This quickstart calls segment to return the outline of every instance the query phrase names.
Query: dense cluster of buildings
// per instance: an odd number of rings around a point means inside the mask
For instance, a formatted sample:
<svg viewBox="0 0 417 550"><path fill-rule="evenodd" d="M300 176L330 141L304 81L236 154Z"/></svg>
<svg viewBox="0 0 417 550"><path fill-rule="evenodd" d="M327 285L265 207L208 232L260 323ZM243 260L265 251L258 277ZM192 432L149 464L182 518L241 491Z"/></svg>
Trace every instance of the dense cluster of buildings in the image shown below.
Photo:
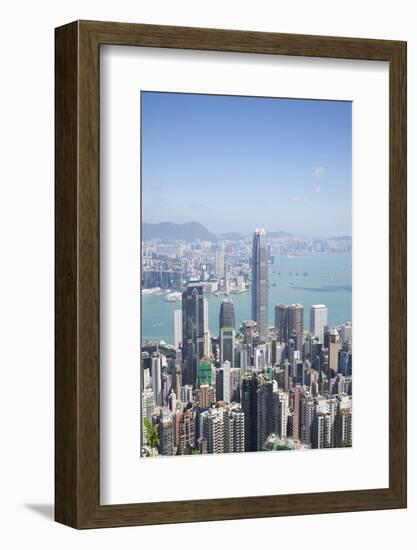
<svg viewBox="0 0 417 550"><path fill-rule="evenodd" d="M141 346L141 382L142 456L243 452L291 449L347 447L352 445L352 326L350 322L335 326L328 326L326 305L319 304L311 306L309 327L304 327L304 307L300 304L276 304L274 327L268 324L268 253L265 230L257 229L253 236L250 266L250 284L252 296L252 318L236 326L234 304L230 296L223 299L219 313L219 334L210 334L208 323L208 304L205 294L204 278L195 273L177 287L182 290L181 307L174 311L174 347L151 341ZM219 248L215 264L224 277L224 256ZM154 431L148 435L144 420Z"/></svg>
<svg viewBox="0 0 417 550"><path fill-rule="evenodd" d="M177 291L182 291L186 282L190 279L198 279L202 284L205 292L226 291L233 294L248 291L251 273L252 239L242 236L232 240L228 238L220 238L215 241L198 240L193 242L179 241L166 242L159 239L151 239L142 243L142 289L148 290L159 289ZM278 237L269 236L266 251L270 263L276 255L315 255L331 253L345 253L351 251L351 237L332 239L306 239L283 235Z"/></svg>

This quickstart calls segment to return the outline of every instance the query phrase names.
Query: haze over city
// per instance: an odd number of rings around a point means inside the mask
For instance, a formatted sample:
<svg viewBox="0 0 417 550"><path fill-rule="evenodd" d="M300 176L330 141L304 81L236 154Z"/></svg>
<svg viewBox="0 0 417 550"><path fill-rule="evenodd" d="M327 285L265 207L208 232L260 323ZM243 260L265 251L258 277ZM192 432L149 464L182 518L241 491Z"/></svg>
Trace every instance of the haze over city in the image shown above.
<svg viewBox="0 0 417 550"><path fill-rule="evenodd" d="M351 235L351 102L259 98L142 92L142 209L144 221L154 223L165 221L184 223L196 220L215 233L233 232L251 233L254 227L261 226L271 231L282 230L299 235L318 237Z"/></svg>

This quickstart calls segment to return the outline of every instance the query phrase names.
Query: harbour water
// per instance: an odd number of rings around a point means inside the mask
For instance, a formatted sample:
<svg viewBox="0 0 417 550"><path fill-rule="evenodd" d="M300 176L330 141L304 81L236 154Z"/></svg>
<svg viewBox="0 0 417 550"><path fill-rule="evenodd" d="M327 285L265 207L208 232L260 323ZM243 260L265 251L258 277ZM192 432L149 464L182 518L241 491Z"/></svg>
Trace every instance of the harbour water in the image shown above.
<svg viewBox="0 0 417 550"><path fill-rule="evenodd" d="M352 257L350 253L344 254L290 256L275 256L269 275L269 325L274 325L274 306L279 303L301 303L304 307L304 327L309 328L310 307L314 304L325 304L328 308L328 324L337 324L352 320L352 270L351 265ZM142 295L142 320L141 324L142 340L163 340L168 343L173 344L173 311L181 308L181 302L165 302L161 293ZM251 318L251 291L244 293L231 295L235 305L236 330L242 322ZM209 313L209 330L212 335L217 335L220 307L223 296L207 294Z"/></svg>

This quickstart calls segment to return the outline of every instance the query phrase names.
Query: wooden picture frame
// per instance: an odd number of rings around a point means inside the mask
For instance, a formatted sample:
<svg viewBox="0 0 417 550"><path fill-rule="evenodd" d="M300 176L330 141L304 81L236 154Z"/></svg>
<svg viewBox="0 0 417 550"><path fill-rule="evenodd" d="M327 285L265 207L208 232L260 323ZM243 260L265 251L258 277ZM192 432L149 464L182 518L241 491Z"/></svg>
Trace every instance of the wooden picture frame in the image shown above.
<svg viewBox="0 0 417 550"><path fill-rule="evenodd" d="M55 442L55 517L57 521L75 528L93 528L326 513L406 508L406 42L333 37L85 21L77 21L56 29L56 103L56 223ZM114 505L100 505L99 490L100 403L99 304L99 207L100 197L99 174L99 66L100 46L105 44L150 47L364 60L389 61L389 207L389 374L390 388L389 413L389 488L240 498Z"/></svg>

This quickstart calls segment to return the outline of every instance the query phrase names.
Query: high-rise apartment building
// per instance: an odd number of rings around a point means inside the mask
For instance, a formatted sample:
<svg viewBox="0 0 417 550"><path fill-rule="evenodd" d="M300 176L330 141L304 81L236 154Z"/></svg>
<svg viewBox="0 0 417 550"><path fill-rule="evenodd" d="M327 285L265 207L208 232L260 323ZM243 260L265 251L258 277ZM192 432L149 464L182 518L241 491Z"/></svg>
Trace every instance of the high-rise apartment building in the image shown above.
<svg viewBox="0 0 417 550"><path fill-rule="evenodd" d="M256 321L257 325L258 334L261 339L265 339L267 334L268 326L268 263L266 237L266 233L264 229L256 229L253 239L252 254L252 318Z"/></svg>
<svg viewBox="0 0 417 550"><path fill-rule="evenodd" d="M160 443L159 446L159 450L160 454L165 455L174 455L174 428L173 417L172 413L165 407L161 409L158 421L158 434Z"/></svg>
<svg viewBox="0 0 417 550"><path fill-rule="evenodd" d="M288 393L281 390L273 391L273 430L276 435L281 438L286 438L287 434L287 427L289 410L289 406Z"/></svg>
<svg viewBox="0 0 417 550"><path fill-rule="evenodd" d="M178 425L178 440L177 444L179 448L179 453L183 455L187 448L194 448L195 444L195 421L191 410L188 409L183 412L179 414Z"/></svg>

